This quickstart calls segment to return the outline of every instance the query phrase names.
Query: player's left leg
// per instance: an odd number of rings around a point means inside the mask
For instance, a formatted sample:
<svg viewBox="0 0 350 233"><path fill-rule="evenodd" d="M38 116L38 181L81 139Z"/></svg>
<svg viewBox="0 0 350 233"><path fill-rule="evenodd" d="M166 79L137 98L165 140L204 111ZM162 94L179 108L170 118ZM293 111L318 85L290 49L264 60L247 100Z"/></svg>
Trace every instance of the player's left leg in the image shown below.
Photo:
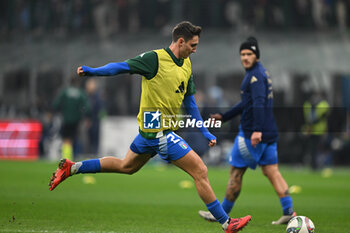
<svg viewBox="0 0 350 233"><path fill-rule="evenodd" d="M281 206L283 211L283 216L277 220L272 222L272 224L286 224L295 214L293 207L293 203L292 199L289 194L288 187L287 183L281 174L279 170L278 165L277 142L268 144L264 151L260 160L259 161L259 165L261 166L263 174L267 177L273 186L276 192L280 199Z"/></svg>
<svg viewBox="0 0 350 233"><path fill-rule="evenodd" d="M280 201L283 211L283 216L279 219L277 221L273 221L272 224L286 224L292 217L296 215L293 209L293 204L292 199L289 194L288 188L288 184L287 183L280 172L278 168L278 164L273 164L271 165L264 165L262 166L262 170L263 174L267 177L273 186L276 192L280 199Z"/></svg>
<svg viewBox="0 0 350 233"><path fill-rule="evenodd" d="M241 190L243 176L249 164L253 165L253 157L250 152L249 148L250 144L250 140L245 140L243 132L241 132L236 136L229 160L230 168L230 174L225 196L222 202L222 206L226 213L229 214L234 206L235 202L239 195ZM201 210L199 212L200 216L209 221L217 221L214 217L210 212Z"/></svg>
<svg viewBox="0 0 350 233"><path fill-rule="evenodd" d="M223 198L222 206L225 212L228 214L230 213L240 193L242 185L242 182L243 176L247 168L248 167L238 168L231 165L230 168L230 175L226 189L226 192L224 200ZM209 212L207 211L200 210L199 213L200 216L209 221L216 221L215 217Z"/></svg>
<svg viewBox="0 0 350 233"><path fill-rule="evenodd" d="M172 163L186 172L190 175L191 175L194 180L197 191L202 200L207 204L208 204L216 200L216 197L209 183L207 167L206 166L198 155L192 150L191 150L183 157L175 161L172 161Z"/></svg>
<svg viewBox="0 0 350 233"><path fill-rule="evenodd" d="M284 197L289 196L288 188L288 184L287 183L280 172L278 168L278 164L273 164L271 165L264 165L262 166L262 170L263 174L267 177L273 186L279 198L283 198Z"/></svg>
<svg viewBox="0 0 350 233"><path fill-rule="evenodd" d="M261 166L263 174L267 177L273 186L278 196L281 198L289 195L287 182L285 180L281 174L278 168L278 164L274 164L270 165L265 165Z"/></svg>
<svg viewBox="0 0 350 233"><path fill-rule="evenodd" d="M226 232L237 232L247 225L251 218L252 217L248 216L236 219L229 218L225 211L223 209L220 203L217 199L213 190L209 182L207 168L199 156L192 150L183 157L175 161L172 161L173 164L182 169L186 172L193 177L198 194L206 205L208 209L217 220L223 227Z"/></svg>

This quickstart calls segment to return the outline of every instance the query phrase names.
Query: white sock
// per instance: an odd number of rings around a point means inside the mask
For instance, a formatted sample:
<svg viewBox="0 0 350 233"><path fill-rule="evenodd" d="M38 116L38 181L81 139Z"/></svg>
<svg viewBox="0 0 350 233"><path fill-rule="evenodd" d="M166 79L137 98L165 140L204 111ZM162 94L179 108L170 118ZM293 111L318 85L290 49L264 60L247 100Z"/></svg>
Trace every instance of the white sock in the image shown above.
<svg viewBox="0 0 350 233"><path fill-rule="evenodd" d="M82 162L77 162L71 166L71 175L72 175L76 174L79 169L82 165Z"/></svg>
<svg viewBox="0 0 350 233"><path fill-rule="evenodd" d="M230 218L228 218L226 222L222 224L222 228L225 230L226 230L229 224Z"/></svg>

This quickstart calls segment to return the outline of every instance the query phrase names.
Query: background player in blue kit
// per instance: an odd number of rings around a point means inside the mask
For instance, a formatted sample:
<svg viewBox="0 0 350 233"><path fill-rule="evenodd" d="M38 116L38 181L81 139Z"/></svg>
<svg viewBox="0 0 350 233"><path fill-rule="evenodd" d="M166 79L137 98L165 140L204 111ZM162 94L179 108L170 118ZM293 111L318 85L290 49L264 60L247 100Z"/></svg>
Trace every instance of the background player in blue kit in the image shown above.
<svg viewBox="0 0 350 233"><path fill-rule="evenodd" d="M257 40L253 37L250 37L240 45L240 53L241 61L246 73L241 85L241 101L235 105L232 109L223 114L213 114L211 117L224 122L240 114L241 116L241 123L239 127L239 132L235 139L233 148L229 159L230 167L230 176L225 197L222 203L224 210L228 213L230 213L241 190L243 176L248 167L255 169L257 165L261 166L263 174L269 179L279 197L283 212L283 216L271 224L286 224L296 214L293 209L292 199L289 194L288 185L282 176L278 168L277 145L278 134L273 114L273 99L272 82L269 74L259 61L260 53ZM199 211L200 216L211 221L216 221L208 211Z"/></svg>

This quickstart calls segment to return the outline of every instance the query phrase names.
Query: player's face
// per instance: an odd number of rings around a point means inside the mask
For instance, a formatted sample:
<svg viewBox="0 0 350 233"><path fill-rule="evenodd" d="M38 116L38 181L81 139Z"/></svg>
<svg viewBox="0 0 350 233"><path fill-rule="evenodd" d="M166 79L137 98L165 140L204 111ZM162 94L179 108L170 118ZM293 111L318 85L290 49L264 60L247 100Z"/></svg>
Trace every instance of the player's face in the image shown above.
<svg viewBox="0 0 350 233"><path fill-rule="evenodd" d="M243 66L245 69L249 69L257 62L257 58L256 56L251 50L247 49L243 49L240 53L241 62Z"/></svg>
<svg viewBox="0 0 350 233"><path fill-rule="evenodd" d="M190 56L190 54L195 53L197 48L197 46L199 42L199 38L198 36L194 36L194 37L186 42L181 38L179 38L183 40L183 41L180 46L180 55L182 58L186 58Z"/></svg>

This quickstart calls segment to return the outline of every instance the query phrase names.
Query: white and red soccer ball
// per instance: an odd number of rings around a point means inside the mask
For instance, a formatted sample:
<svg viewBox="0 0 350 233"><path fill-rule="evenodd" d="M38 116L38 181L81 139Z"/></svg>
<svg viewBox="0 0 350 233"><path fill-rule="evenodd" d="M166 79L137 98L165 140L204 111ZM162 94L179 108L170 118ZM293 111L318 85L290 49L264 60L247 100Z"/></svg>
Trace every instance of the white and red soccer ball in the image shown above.
<svg viewBox="0 0 350 233"><path fill-rule="evenodd" d="M313 222L308 217L304 216L296 216L292 218L288 223L286 230L287 233L314 233L314 231L315 227Z"/></svg>

